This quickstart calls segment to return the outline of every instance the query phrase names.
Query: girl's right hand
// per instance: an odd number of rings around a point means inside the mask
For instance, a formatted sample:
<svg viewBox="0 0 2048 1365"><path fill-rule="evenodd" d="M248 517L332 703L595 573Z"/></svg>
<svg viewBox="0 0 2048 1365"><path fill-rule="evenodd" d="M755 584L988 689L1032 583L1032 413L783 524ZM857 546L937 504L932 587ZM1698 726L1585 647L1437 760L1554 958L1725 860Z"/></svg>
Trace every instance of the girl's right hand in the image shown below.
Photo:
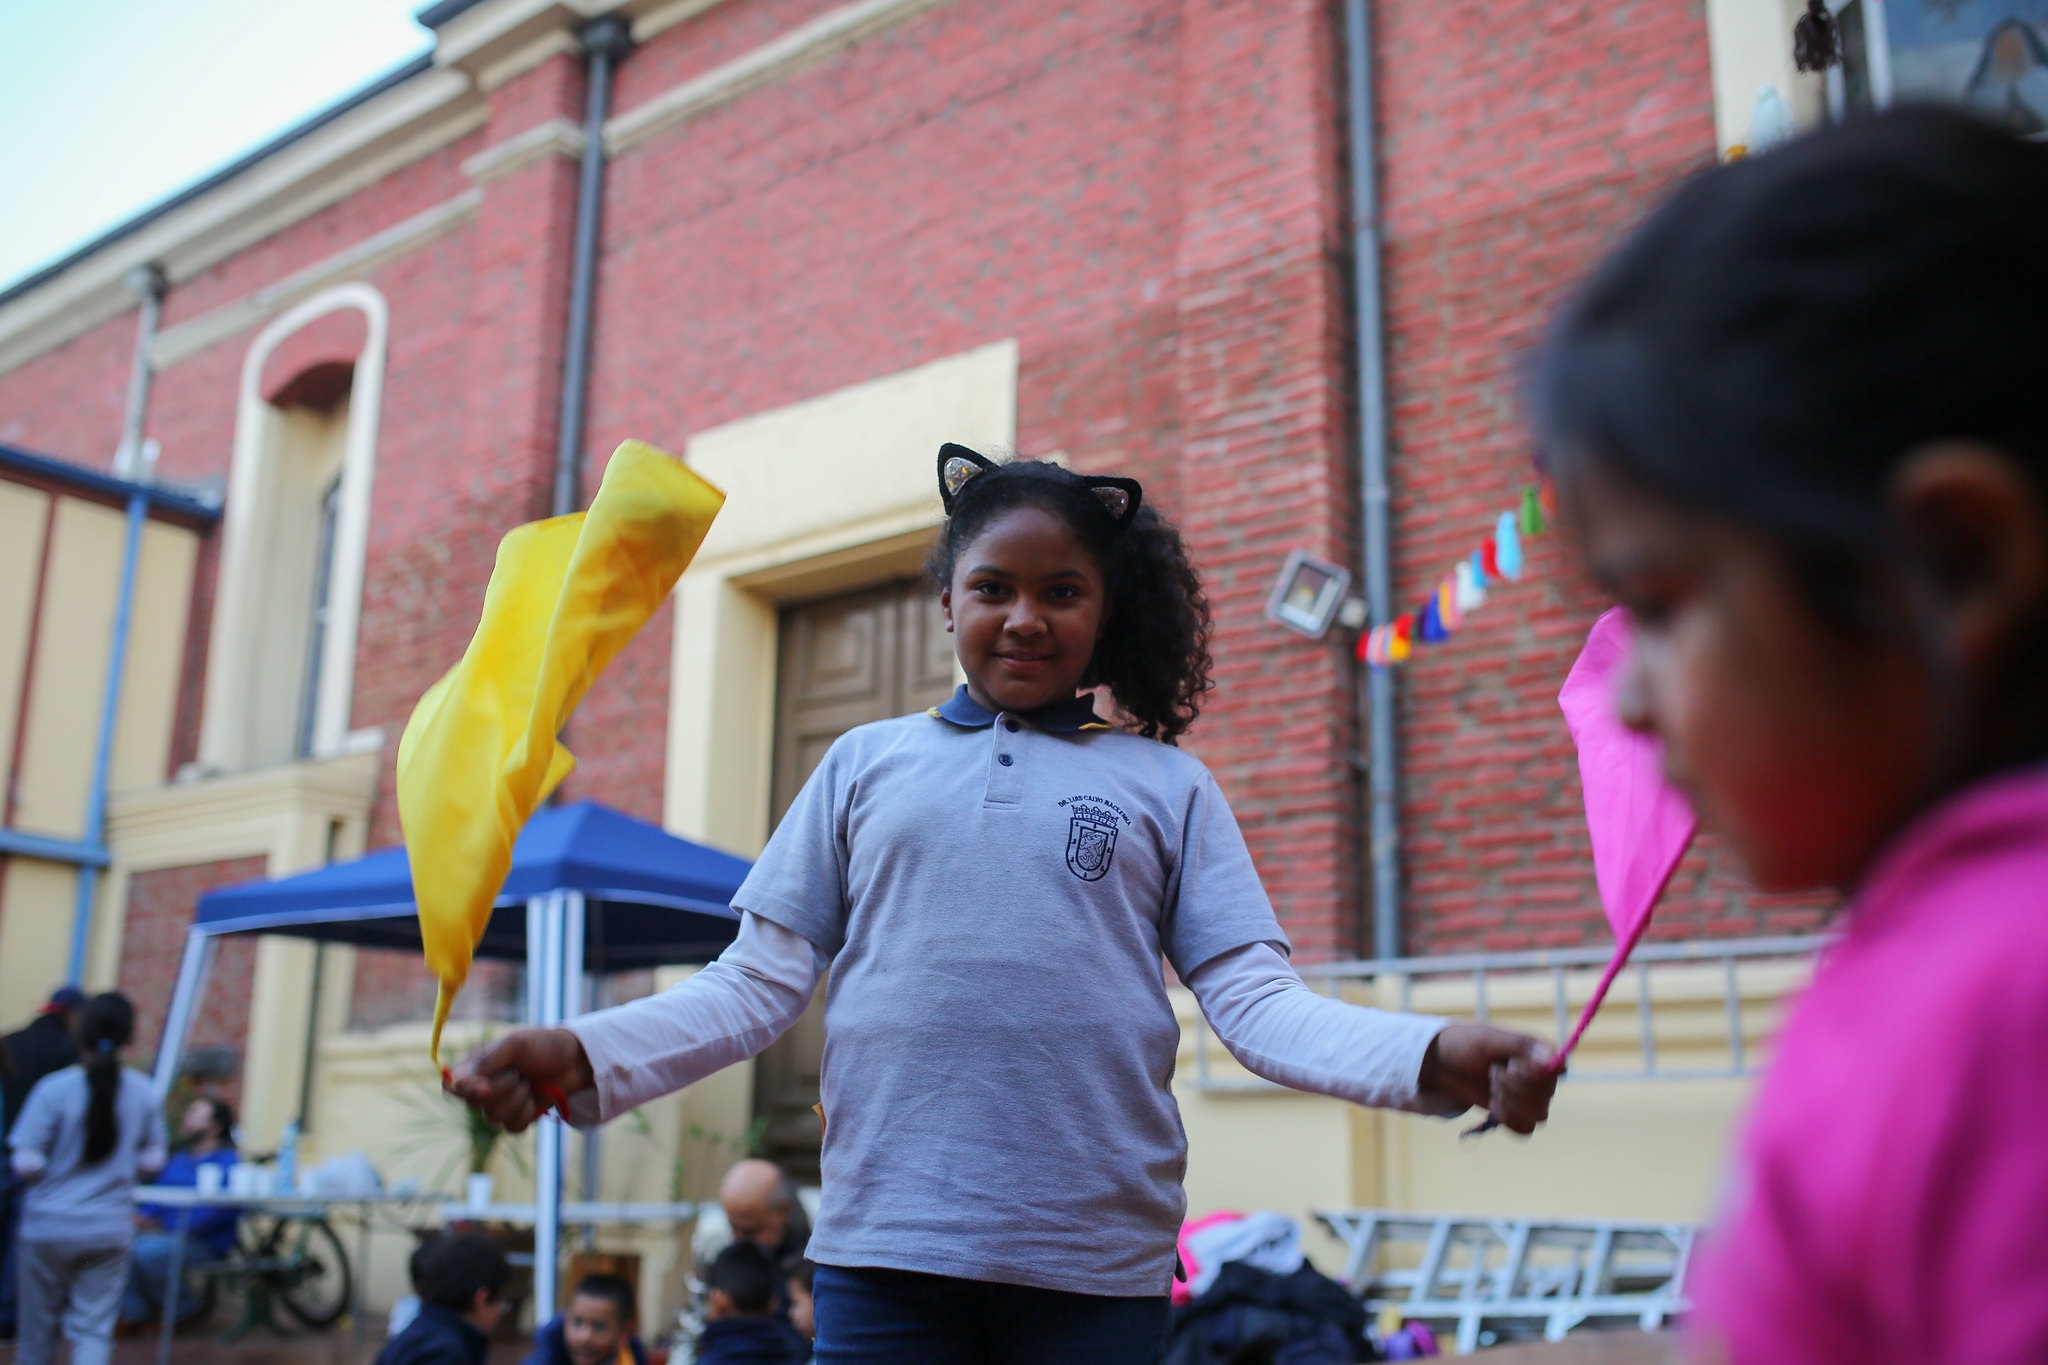
<svg viewBox="0 0 2048 1365"><path fill-rule="evenodd" d="M446 1087L449 1092L508 1132L521 1132L552 1107L552 1095L571 1096L595 1085L594 1074L580 1039L567 1029L519 1029L470 1055L454 1068Z"/></svg>

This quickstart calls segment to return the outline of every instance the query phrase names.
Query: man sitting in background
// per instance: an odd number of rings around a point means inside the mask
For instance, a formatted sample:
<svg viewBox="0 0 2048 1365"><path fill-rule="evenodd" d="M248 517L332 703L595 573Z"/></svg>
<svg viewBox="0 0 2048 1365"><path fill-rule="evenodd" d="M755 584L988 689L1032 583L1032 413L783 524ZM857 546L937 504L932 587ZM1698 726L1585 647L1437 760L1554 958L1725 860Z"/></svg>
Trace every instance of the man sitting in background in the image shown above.
<svg viewBox="0 0 2048 1365"><path fill-rule="evenodd" d="M811 1230L794 1184L778 1165L764 1159L748 1158L730 1167L720 1186L719 1201L735 1241L750 1241L763 1247L777 1262L806 1251Z"/></svg>
<svg viewBox="0 0 2048 1365"><path fill-rule="evenodd" d="M136 1236L121 1314L124 1323L145 1323L159 1318L164 1309L171 1262L179 1255L177 1242L181 1229L185 1242L181 1259L189 1271L224 1258L234 1247L239 1213L235 1209L201 1205L184 1209L145 1203L138 1208ZM227 1171L238 1162L233 1140L234 1110L225 1100L201 1096L188 1105L180 1121L181 1146L154 1182L160 1186L197 1188L202 1168L219 1168L221 1189L228 1185ZM189 1321L204 1304L203 1297L180 1286L178 1322Z"/></svg>
<svg viewBox="0 0 2048 1365"><path fill-rule="evenodd" d="M579 1280L566 1310L547 1323L537 1335L535 1348L523 1365L646 1365L646 1350L635 1334L636 1308L633 1287L621 1276L596 1272Z"/></svg>
<svg viewBox="0 0 2048 1365"><path fill-rule="evenodd" d="M511 1271L502 1251L490 1237L476 1232L430 1234L414 1252L408 1265L413 1286L421 1302L416 1318L380 1350L374 1365L484 1365L488 1352L488 1339L506 1310L502 1294Z"/></svg>
<svg viewBox="0 0 2048 1365"><path fill-rule="evenodd" d="M727 1247L714 1259L706 1275L708 1322L695 1348L697 1365L804 1365L811 1355L807 1344L774 1308L780 1273L778 1264L762 1246L742 1239Z"/></svg>

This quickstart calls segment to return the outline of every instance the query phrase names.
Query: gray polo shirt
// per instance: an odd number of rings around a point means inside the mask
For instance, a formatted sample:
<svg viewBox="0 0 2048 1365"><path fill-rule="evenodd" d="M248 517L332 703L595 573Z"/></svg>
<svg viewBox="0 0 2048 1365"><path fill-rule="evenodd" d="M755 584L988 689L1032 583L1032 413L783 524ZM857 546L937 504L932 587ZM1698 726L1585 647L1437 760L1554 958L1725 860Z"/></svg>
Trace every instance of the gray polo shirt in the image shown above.
<svg viewBox="0 0 2048 1365"><path fill-rule="evenodd" d="M1287 946L1232 814L1206 767L1185 752L1100 725L1084 700L1024 716L989 714L961 692L933 712L862 726L839 738L797 798L732 903L804 936L832 959L825 1007L823 1201L810 1255L825 1265L893 1268L1103 1295L1160 1295L1168 1290L1184 1207L1185 1136L1170 1088L1180 1034L1162 977L1162 955L1183 978L1214 957L1252 942Z"/></svg>

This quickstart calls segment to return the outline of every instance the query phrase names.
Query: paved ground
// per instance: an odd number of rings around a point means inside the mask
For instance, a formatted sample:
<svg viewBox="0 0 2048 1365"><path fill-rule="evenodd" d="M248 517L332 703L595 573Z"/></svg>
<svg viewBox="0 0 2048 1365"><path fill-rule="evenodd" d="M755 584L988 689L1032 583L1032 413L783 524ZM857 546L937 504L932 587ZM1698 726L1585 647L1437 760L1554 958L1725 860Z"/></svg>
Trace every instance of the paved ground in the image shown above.
<svg viewBox="0 0 2048 1365"><path fill-rule="evenodd" d="M372 1338L362 1349L355 1348L351 1334L343 1333L284 1340L261 1334L234 1344L224 1343L213 1333L185 1333L174 1340L170 1358L173 1365L369 1365L382 1341ZM117 1341L113 1359L114 1365L154 1365L158 1359L156 1338ZM517 1365L531 1348L528 1341L494 1343L490 1365ZM0 1361L12 1365L13 1345L0 1343Z"/></svg>
<svg viewBox="0 0 2048 1365"><path fill-rule="evenodd" d="M1492 1365L1674 1365L1680 1359L1670 1338L1629 1333L1588 1334L1562 1343L1506 1346L1482 1352L1470 1359ZM227 1345L210 1336L179 1337L170 1356L174 1365L367 1365L374 1355L375 1342L364 1352L355 1351L347 1338L310 1338L286 1342L268 1338ZM116 1348L113 1365L155 1365L156 1342L125 1341ZM529 1348L526 1343L498 1343L490 1356L492 1365L517 1365ZM11 1362L11 1348L2 1348L8 1353L1 1357Z"/></svg>
<svg viewBox="0 0 2048 1365"><path fill-rule="evenodd" d="M345 1332L286 1341L262 1334L230 1346L211 1333L187 1333L175 1339L171 1355L172 1365L369 1365L380 1342L373 1339L359 1351ZM1486 1365L1675 1365L1680 1360L1674 1336L1620 1332L1586 1333L1561 1343L1512 1345L1484 1351L1470 1359L1486 1361ZM117 1344L113 1365L156 1365L158 1343L152 1338L125 1340ZM529 1342L515 1341L494 1343L490 1365L517 1365L530 1348ZM0 1344L0 1360L12 1365L12 1346Z"/></svg>
<svg viewBox="0 0 2048 1365"><path fill-rule="evenodd" d="M1492 1365L1677 1365L1682 1359L1674 1333L1648 1334L1630 1331L1587 1332L1555 1344L1545 1343L1516 1344L1479 1352L1468 1359Z"/></svg>

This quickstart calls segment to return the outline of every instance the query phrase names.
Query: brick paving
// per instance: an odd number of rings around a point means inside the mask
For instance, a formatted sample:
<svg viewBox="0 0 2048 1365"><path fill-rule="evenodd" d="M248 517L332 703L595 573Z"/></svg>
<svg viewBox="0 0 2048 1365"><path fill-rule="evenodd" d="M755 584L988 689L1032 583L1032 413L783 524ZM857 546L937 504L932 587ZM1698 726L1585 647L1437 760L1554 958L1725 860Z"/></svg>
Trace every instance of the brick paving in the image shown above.
<svg viewBox="0 0 2048 1365"><path fill-rule="evenodd" d="M239 1342L225 1343L214 1333L185 1333L174 1340L170 1358L173 1365L369 1365L382 1343L380 1334L372 1334L359 1349L346 1331L284 1340L262 1333ZM113 1365L156 1365L158 1341L153 1337L118 1341L113 1356ZM517 1365L531 1348L530 1340L518 1339L494 1343L490 1357L491 1365ZM0 1360L13 1364L12 1346L8 1346Z"/></svg>

